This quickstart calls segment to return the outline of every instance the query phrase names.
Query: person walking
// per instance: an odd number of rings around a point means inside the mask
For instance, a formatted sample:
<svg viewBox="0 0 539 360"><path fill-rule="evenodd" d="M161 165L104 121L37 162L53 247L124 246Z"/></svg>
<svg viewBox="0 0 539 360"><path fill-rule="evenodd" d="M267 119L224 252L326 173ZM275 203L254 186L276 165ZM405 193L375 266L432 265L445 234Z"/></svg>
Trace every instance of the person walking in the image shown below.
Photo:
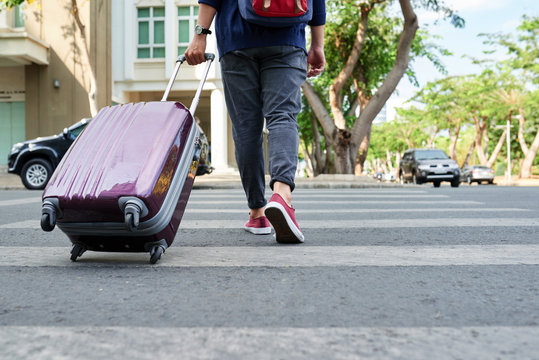
<svg viewBox="0 0 539 360"><path fill-rule="evenodd" d="M227 108L231 119L236 158L249 209L249 220L243 228L254 234L269 234L273 225L277 243L304 243L304 236L296 220L292 200L298 155L299 140L297 116L301 110L301 86L306 78L319 75L325 67L323 40L325 20L325 1L321 0L312 0L312 18L307 22L285 27L270 27L258 25L244 19L240 11L242 0L199 0L199 14L194 36L184 54L189 65L196 65L205 61L206 37L211 34L210 27L214 19L216 36ZM265 170L263 143L264 119L268 133L268 152L270 180L269 186L274 191L268 203L265 198ZM305 28L310 25L311 43L307 52Z"/></svg>

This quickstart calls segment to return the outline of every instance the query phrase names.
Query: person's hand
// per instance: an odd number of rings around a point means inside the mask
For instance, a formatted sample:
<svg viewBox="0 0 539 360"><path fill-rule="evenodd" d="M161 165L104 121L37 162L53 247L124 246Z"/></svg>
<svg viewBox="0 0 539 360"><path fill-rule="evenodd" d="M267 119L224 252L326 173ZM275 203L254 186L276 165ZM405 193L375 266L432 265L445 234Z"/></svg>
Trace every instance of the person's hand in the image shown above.
<svg viewBox="0 0 539 360"><path fill-rule="evenodd" d="M206 41L206 35L195 35L193 39L189 45L185 53L186 60L189 65L197 65L206 61L205 57Z"/></svg>
<svg viewBox="0 0 539 360"><path fill-rule="evenodd" d="M308 53L307 59L308 67L307 77L312 77L317 76L321 74L325 67L325 57L323 47L311 47Z"/></svg>

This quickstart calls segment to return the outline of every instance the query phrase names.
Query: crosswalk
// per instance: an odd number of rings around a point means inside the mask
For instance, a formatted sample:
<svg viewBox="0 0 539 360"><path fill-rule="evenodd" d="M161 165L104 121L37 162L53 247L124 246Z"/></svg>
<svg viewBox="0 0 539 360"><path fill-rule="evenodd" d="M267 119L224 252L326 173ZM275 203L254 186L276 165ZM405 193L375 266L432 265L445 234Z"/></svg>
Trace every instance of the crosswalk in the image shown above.
<svg viewBox="0 0 539 360"><path fill-rule="evenodd" d="M40 236L39 219L0 220L0 285L4 290L0 297L0 358L13 359L99 358L160 359L461 359L535 359L539 353L539 288L539 239L539 221L538 210L524 201L496 202L491 190L471 197L471 187L458 192L446 189L397 189L295 190L294 201L299 224L306 236L306 243L298 246L278 246L271 235L255 236L242 231L248 212L241 190L193 190L175 242L156 266L149 265L146 254L86 252L75 264L69 260L69 241L58 229L48 235L53 242L41 245L37 239L26 245L24 239ZM40 206L40 198L0 199L0 211L12 207L33 209Z"/></svg>

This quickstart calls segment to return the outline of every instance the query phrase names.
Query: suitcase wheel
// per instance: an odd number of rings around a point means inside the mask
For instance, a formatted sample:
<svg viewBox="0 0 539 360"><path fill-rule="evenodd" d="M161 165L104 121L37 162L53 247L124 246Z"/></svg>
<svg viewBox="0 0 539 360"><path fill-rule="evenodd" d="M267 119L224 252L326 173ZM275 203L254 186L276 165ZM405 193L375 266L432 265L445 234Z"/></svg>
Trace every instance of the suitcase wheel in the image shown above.
<svg viewBox="0 0 539 360"><path fill-rule="evenodd" d="M41 223L41 227L43 231L49 232L53 230L55 228L57 215L56 217L56 209L52 206L48 205L44 205L42 209Z"/></svg>
<svg viewBox="0 0 539 360"><path fill-rule="evenodd" d="M137 230L140 222L141 209L135 204L129 204L125 207L124 212L124 221L125 225L129 231L133 232Z"/></svg>
<svg viewBox="0 0 539 360"><path fill-rule="evenodd" d="M71 251L71 258L70 256L71 261L75 262L77 258L81 256L86 250L84 247L78 244L74 244Z"/></svg>
<svg viewBox="0 0 539 360"><path fill-rule="evenodd" d="M151 264L155 264L162 256L165 251L165 249L160 245L155 245L157 246L153 246L150 251L150 262Z"/></svg>
<svg viewBox="0 0 539 360"><path fill-rule="evenodd" d="M129 231L133 232L137 230L139 224L138 217L138 216L132 213L128 213L126 214L125 215L125 219L124 221L126 226L129 230Z"/></svg>

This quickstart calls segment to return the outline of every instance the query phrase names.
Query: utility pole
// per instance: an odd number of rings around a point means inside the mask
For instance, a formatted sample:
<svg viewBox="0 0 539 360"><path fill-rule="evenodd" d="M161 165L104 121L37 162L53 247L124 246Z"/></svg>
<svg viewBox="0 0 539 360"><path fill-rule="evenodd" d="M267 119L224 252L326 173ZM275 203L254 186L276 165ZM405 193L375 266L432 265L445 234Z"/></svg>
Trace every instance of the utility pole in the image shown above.
<svg viewBox="0 0 539 360"><path fill-rule="evenodd" d="M512 117L512 110L509 114L505 127L504 125L500 125L493 127L496 128L502 128L506 127L506 136L507 156L507 160L506 181L506 185L511 185L511 156L510 151L511 153L510 146L510 128L512 127L511 123ZM518 114L514 116L515 119L519 119L520 115Z"/></svg>
<svg viewBox="0 0 539 360"><path fill-rule="evenodd" d="M511 112L507 120L507 136L506 140L507 144L507 185L511 185L511 164L510 145L510 130Z"/></svg>

